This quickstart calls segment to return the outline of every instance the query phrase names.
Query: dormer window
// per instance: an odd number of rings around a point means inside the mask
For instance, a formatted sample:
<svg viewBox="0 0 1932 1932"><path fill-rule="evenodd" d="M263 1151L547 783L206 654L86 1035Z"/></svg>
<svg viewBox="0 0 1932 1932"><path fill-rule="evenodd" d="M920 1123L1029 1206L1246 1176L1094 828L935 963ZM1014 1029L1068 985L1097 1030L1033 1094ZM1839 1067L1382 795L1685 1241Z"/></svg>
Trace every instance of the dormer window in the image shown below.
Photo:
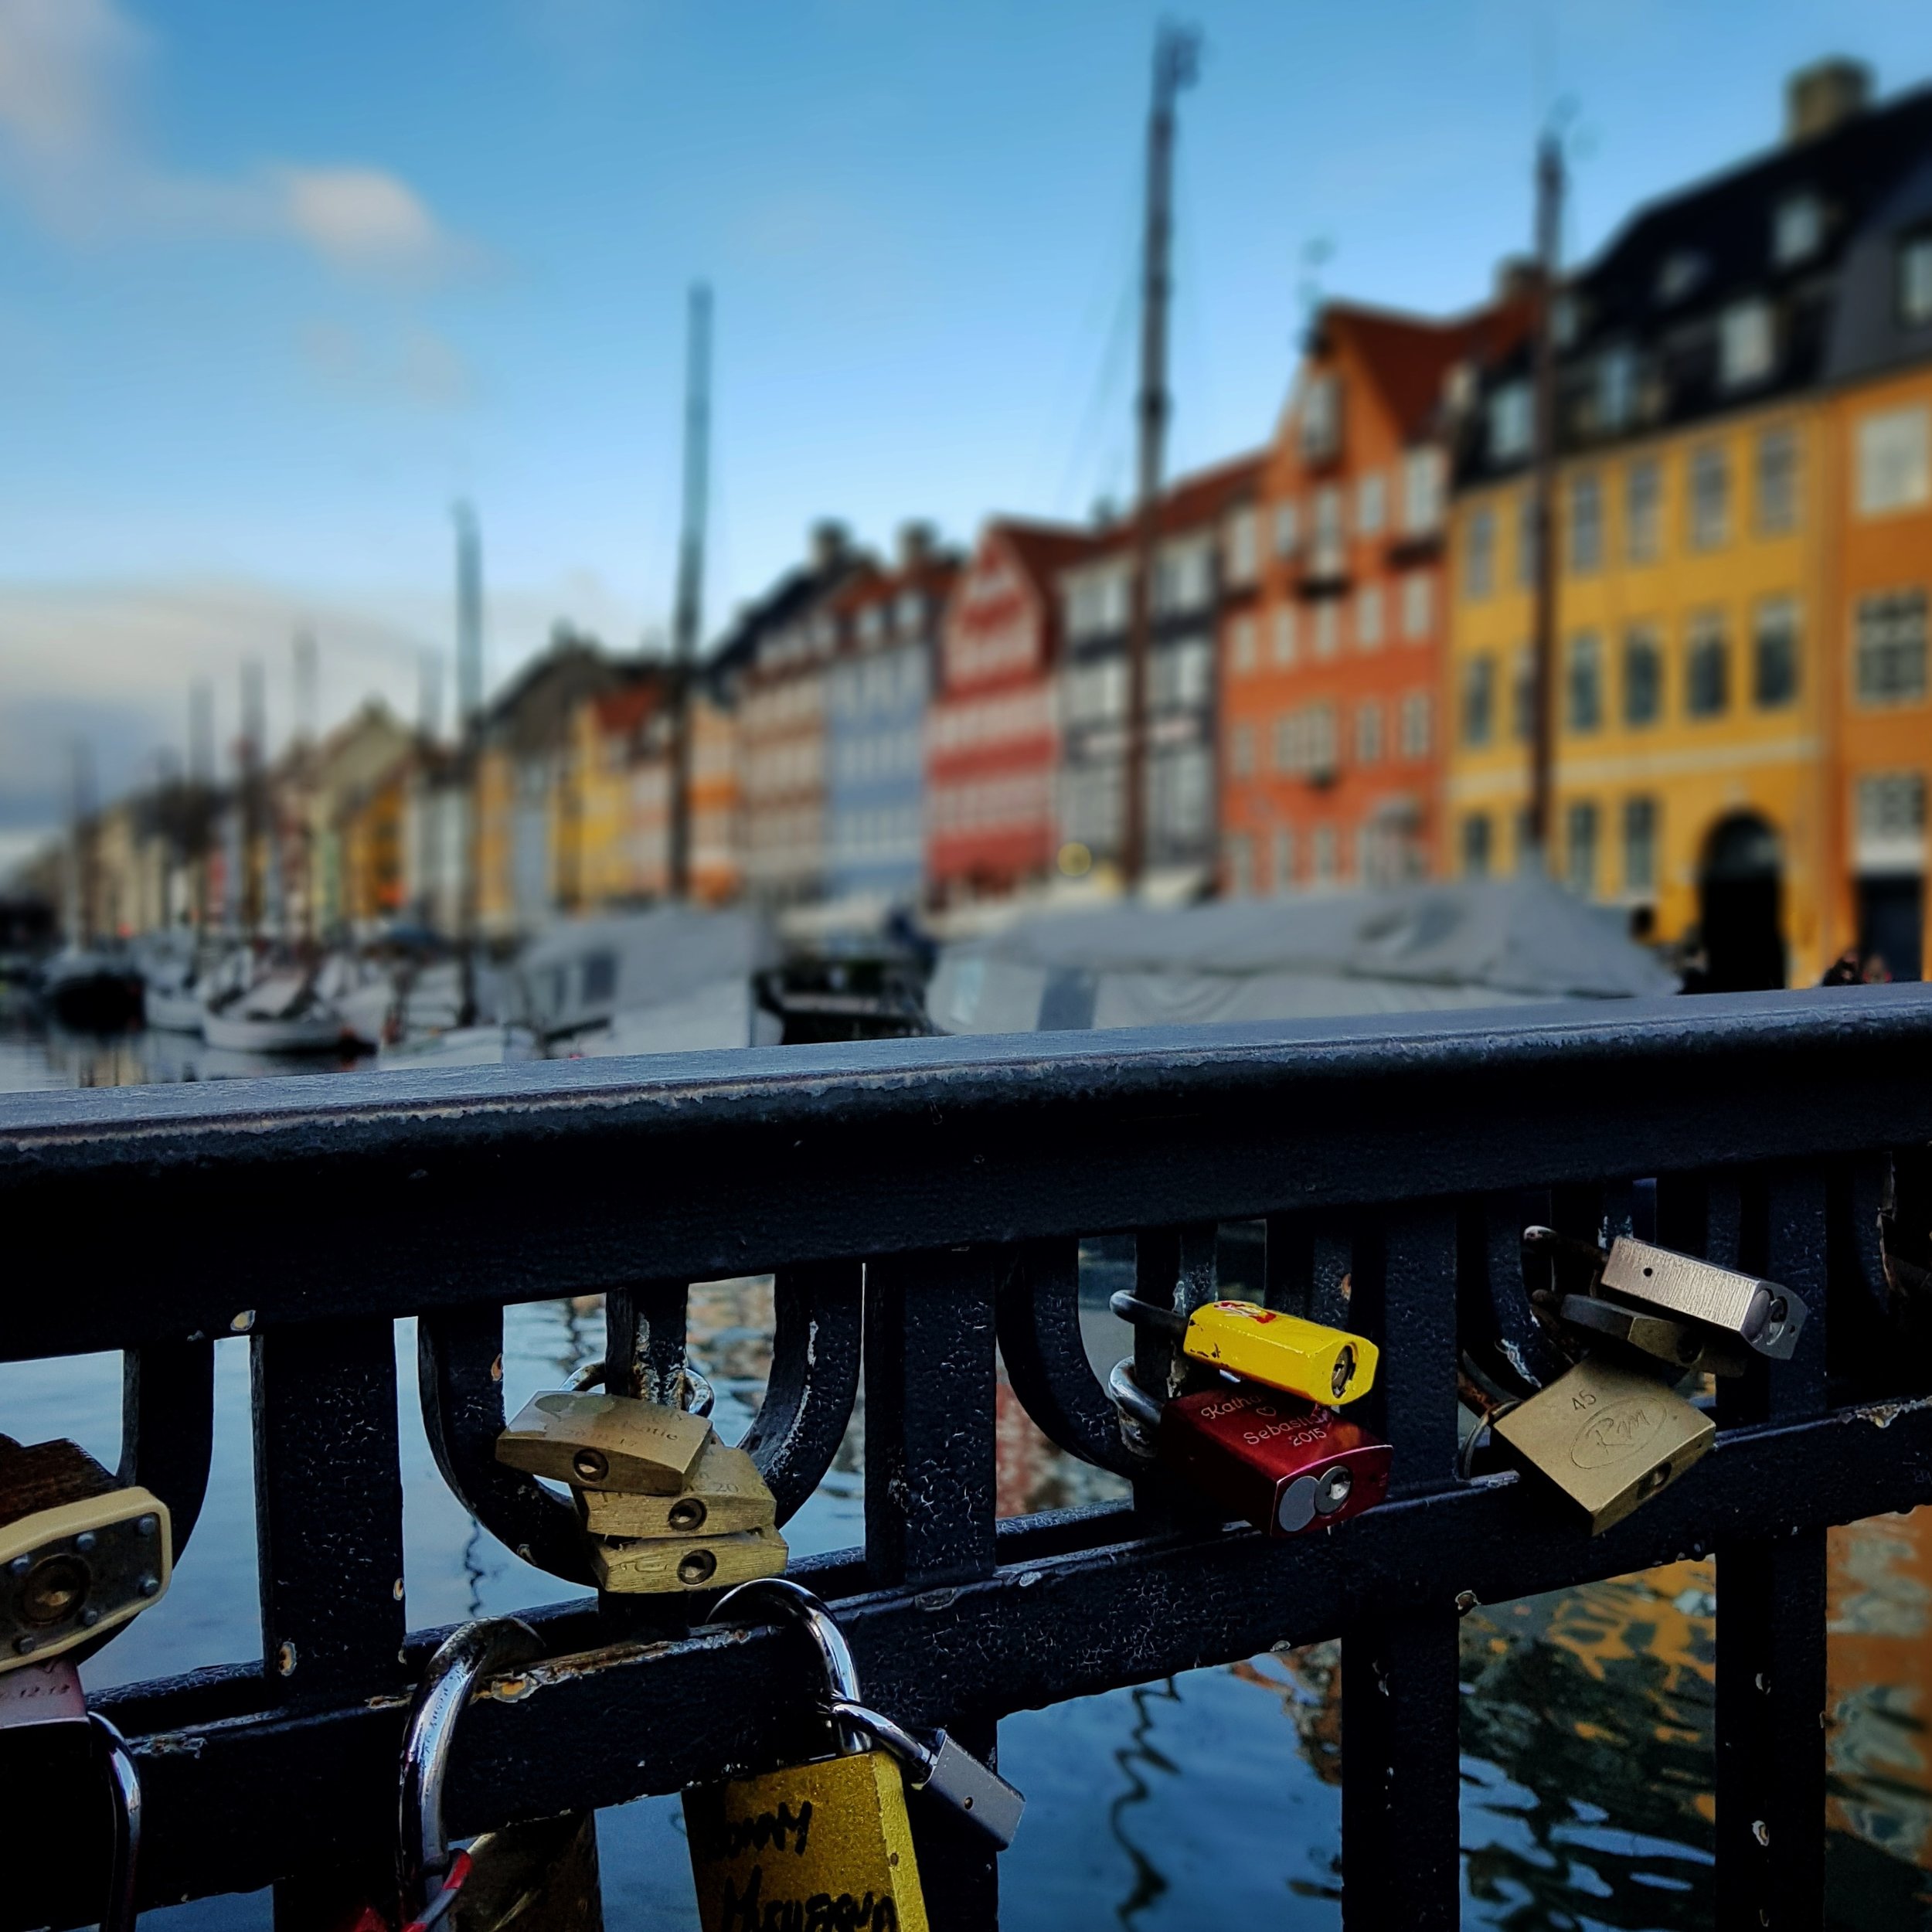
<svg viewBox="0 0 1932 1932"><path fill-rule="evenodd" d="M1321 374L1311 379L1304 396L1300 428L1301 454L1305 461L1318 462L1333 457L1339 452L1341 400L1339 379L1332 374Z"/></svg>
<svg viewBox="0 0 1932 1932"><path fill-rule="evenodd" d="M1898 310L1900 321L1907 326L1920 326L1932 321L1932 231L1921 231L1905 238L1900 243L1898 255Z"/></svg>
<svg viewBox="0 0 1932 1932"><path fill-rule="evenodd" d="M1619 344L1607 349L1598 360L1597 369L1597 411L1600 427L1612 433L1626 427L1633 418L1635 409L1638 370L1636 353L1628 344Z"/></svg>
<svg viewBox="0 0 1932 1932"><path fill-rule="evenodd" d="M1774 361L1772 316L1770 304L1760 298L1735 303L1726 309L1719 319L1720 379L1725 389L1736 389L1762 381L1770 374Z"/></svg>
<svg viewBox="0 0 1932 1932"><path fill-rule="evenodd" d="M1566 292L1558 296L1552 307L1551 331L1554 342L1560 348L1568 348L1574 343L1581 331L1581 304L1575 294Z"/></svg>
<svg viewBox="0 0 1932 1932"><path fill-rule="evenodd" d="M1778 204L1774 212L1773 226L1773 257L1777 267L1787 267L1808 259L1818 251L1823 237L1824 219L1822 203L1815 194L1808 190L1791 195Z"/></svg>
<svg viewBox="0 0 1932 1932"><path fill-rule="evenodd" d="M1658 270L1656 285L1656 298L1661 304L1672 304L1681 301L1693 291L1704 277L1706 265L1704 257L1693 250L1678 250L1665 257Z"/></svg>
<svg viewBox="0 0 1932 1932"><path fill-rule="evenodd" d="M1532 440L1532 393L1529 382L1519 379L1500 387L1490 397L1488 405L1488 451L1493 461L1512 461L1529 454Z"/></svg>

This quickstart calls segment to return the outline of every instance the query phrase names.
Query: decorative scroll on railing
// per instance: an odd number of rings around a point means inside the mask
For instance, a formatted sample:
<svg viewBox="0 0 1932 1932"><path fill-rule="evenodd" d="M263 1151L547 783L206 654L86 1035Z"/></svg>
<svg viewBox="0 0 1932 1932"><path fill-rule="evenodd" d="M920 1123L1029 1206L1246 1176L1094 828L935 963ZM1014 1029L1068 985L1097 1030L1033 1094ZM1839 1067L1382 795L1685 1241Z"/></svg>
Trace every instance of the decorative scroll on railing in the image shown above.
<svg viewBox="0 0 1932 1932"><path fill-rule="evenodd" d="M440 1632L406 1631L393 1323L417 1316L423 1420L442 1477L487 1531L538 1567L587 1585L583 1537L556 1494L497 1462L506 1303L602 1293L610 1386L666 1400L682 1385L688 1282L771 1272L777 1317L769 1388L746 1443L787 1518L815 1491L843 1439L864 1379L865 1546L792 1566L835 1607L880 1706L990 1750L1002 1714L1282 1645L1344 1638L1344 1917L1351 1926L1452 1927L1458 1917L1458 1611L1715 1550L1723 1592L1717 1678L1717 1891L1725 1923L1816 1923L1822 1908L1825 1526L1932 1500L1932 989L1899 988L1332 1025L866 1046L15 1099L0 1104L0 1204L16 1250L0 1352L12 1359L119 1349L127 1365L124 1475L162 1496L185 1543L208 1478L213 1337L247 1332L252 1349L262 1657L100 1699L131 1743L147 1791L142 1893L152 1903L276 1883L291 1925L388 1864L396 1757L409 1689ZM1131 1233L1138 1295L1185 1310L1215 1298L1226 1226L1264 1224L1264 1300L1378 1340L1381 1379L1360 1408L1395 1454L1390 1501L1331 1536L1280 1543L1237 1526L1129 1454L1080 1333L1080 1241ZM1793 1360L1719 1385L1717 1449L1639 1514L1587 1539L1507 1472L1462 1467L1458 1403L1526 1396L1559 1372L1519 1236L1531 1220L1587 1240L1624 1232L1775 1277L1814 1311ZM747 1759L798 1686L776 1635L706 1626L709 1598L582 1599L529 1614L547 1651L520 1696L474 1709L448 1798L460 1833L672 1790ZM998 1366L1055 1443L1135 1481L1131 1502L996 1520L994 1400ZM935 1924L981 1927L998 1917L993 1861L978 1843L928 1819L918 1826ZM0 1925L90 1913L83 1875L64 1866L5 1887ZM1180 1386L1171 1343L1148 1328L1135 1344L1143 1389Z"/></svg>

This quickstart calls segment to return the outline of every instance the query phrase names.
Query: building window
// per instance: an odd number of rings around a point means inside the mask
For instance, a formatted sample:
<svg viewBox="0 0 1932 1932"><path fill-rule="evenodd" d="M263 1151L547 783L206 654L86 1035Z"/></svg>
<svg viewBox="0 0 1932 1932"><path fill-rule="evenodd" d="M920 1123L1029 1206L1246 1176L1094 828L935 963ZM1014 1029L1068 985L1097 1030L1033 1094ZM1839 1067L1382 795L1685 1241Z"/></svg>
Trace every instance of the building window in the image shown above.
<svg viewBox="0 0 1932 1932"><path fill-rule="evenodd" d="M1234 726L1230 735L1230 764L1234 776L1244 778L1252 775L1254 766L1254 736L1252 725L1243 723Z"/></svg>
<svg viewBox="0 0 1932 1932"><path fill-rule="evenodd" d="M1625 540L1628 560L1634 563L1655 560L1660 553L1662 529L1662 474L1657 461L1647 458L1631 463L1625 474Z"/></svg>
<svg viewBox="0 0 1932 1932"><path fill-rule="evenodd" d="M1313 837L1313 875L1318 884L1332 884L1337 879L1338 843L1335 828L1330 824L1316 827Z"/></svg>
<svg viewBox="0 0 1932 1932"><path fill-rule="evenodd" d="M1402 699L1400 713L1400 748L1402 757L1414 760L1427 757L1430 749L1432 709L1430 695L1427 691L1410 692Z"/></svg>
<svg viewBox="0 0 1932 1932"><path fill-rule="evenodd" d="M1308 567L1318 577L1327 577L1341 575L1345 567L1344 546L1345 535L1343 495L1338 486L1330 485L1318 490L1315 498L1312 553Z"/></svg>
<svg viewBox="0 0 1932 1932"><path fill-rule="evenodd" d="M1568 496L1569 517L1566 547L1568 567L1575 573L1595 573L1602 566L1603 524L1600 481L1594 473L1577 476L1571 480Z"/></svg>
<svg viewBox="0 0 1932 1932"><path fill-rule="evenodd" d="M1628 424L1635 412L1638 366L1635 352L1628 345L1617 345L1604 351L1597 364L1597 399L1600 426L1607 431L1619 431Z"/></svg>
<svg viewBox="0 0 1932 1932"><path fill-rule="evenodd" d="M1294 835L1291 828L1282 826L1275 828L1273 837L1274 887L1277 891L1291 890L1294 883Z"/></svg>
<svg viewBox="0 0 1932 1932"><path fill-rule="evenodd" d="M1753 702L1760 709L1775 708L1791 702L1796 698L1798 679L1798 621L1796 601L1788 597L1761 600L1754 613L1753 662Z"/></svg>
<svg viewBox="0 0 1932 1932"><path fill-rule="evenodd" d="M1490 656L1471 657L1464 665L1462 680L1461 733L1464 745L1471 747L1487 747L1492 742L1493 733L1495 662Z"/></svg>
<svg viewBox="0 0 1932 1932"><path fill-rule="evenodd" d="M1897 260L1897 306L1900 320L1907 326L1920 326L1932 321L1932 232L1922 232L1906 237L1900 245Z"/></svg>
<svg viewBox="0 0 1932 1932"><path fill-rule="evenodd" d="M1273 617L1271 651L1274 662L1277 668L1291 668L1297 660L1296 611L1293 604L1284 604L1277 608Z"/></svg>
<svg viewBox="0 0 1932 1932"><path fill-rule="evenodd" d="M1921 701L1927 691L1927 595L1922 589L1865 597L1857 606L1855 653L1857 696L1862 705L1885 706Z"/></svg>
<svg viewBox="0 0 1932 1932"><path fill-rule="evenodd" d="M1461 872L1466 877L1482 878L1488 876L1492 863L1492 825L1488 814L1472 813L1464 816L1460 829Z"/></svg>
<svg viewBox="0 0 1932 1932"><path fill-rule="evenodd" d="M1728 703L1728 652L1720 614L1706 611L1692 617L1689 624L1685 658L1685 712L1692 718L1708 718L1720 716Z"/></svg>
<svg viewBox="0 0 1932 1932"><path fill-rule="evenodd" d="M1928 412L1923 406L1914 406L1869 416L1859 421L1857 433L1857 488L1859 513L1869 516L1908 509L1926 502L1928 494L1927 430Z"/></svg>
<svg viewBox="0 0 1932 1932"><path fill-rule="evenodd" d="M1440 453L1431 447L1408 451L1402 461L1403 527L1405 534L1416 537L1432 533L1440 526L1442 509L1442 463Z"/></svg>
<svg viewBox="0 0 1932 1932"><path fill-rule="evenodd" d="M1321 659L1332 658L1338 651L1340 637L1340 606L1334 598L1324 598L1314 606L1314 655Z"/></svg>
<svg viewBox="0 0 1932 1932"><path fill-rule="evenodd" d="M1277 556L1285 559L1294 555L1300 540L1300 522L1297 503L1291 500L1281 502L1276 508L1274 518L1274 545Z"/></svg>
<svg viewBox="0 0 1932 1932"><path fill-rule="evenodd" d="M1882 852L1922 863L1926 815L1925 781L1922 775L1915 772L1869 774L1860 777L1857 785L1856 826L1862 864Z"/></svg>
<svg viewBox="0 0 1932 1932"><path fill-rule="evenodd" d="M1228 579L1231 584L1246 586L1254 582L1258 568L1257 514L1253 509L1244 507L1234 512L1227 521L1226 552Z"/></svg>
<svg viewBox="0 0 1932 1932"><path fill-rule="evenodd" d="M1632 625L1624 634L1622 665L1623 719L1627 726L1641 727L1655 723L1661 716L1664 685L1662 652L1657 630L1649 624Z"/></svg>
<svg viewBox="0 0 1932 1932"><path fill-rule="evenodd" d="M1386 481L1381 471L1372 471L1362 476L1358 485L1356 521L1358 533L1366 537L1382 532L1386 520Z"/></svg>
<svg viewBox="0 0 1932 1932"><path fill-rule="evenodd" d="M1357 594L1355 609L1355 640L1358 648L1366 651L1379 648L1383 640L1383 594L1379 584L1363 585Z"/></svg>
<svg viewBox="0 0 1932 1932"><path fill-rule="evenodd" d="M1660 305L1668 305L1685 298L1704 279L1707 264L1701 253L1688 248L1675 250L1662 264L1656 280L1656 298Z"/></svg>
<svg viewBox="0 0 1932 1932"><path fill-rule="evenodd" d="M1624 888L1627 893L1633 895L1654 893L1657 880L1658 805L1654 798L1637 797L1625 800L1622 815Z"/></svg>
<svg viewBox="0 0 1932 1932"><path fill-rule="evenodd" d="M1693 549L1706 549L1719 546L1726 539L1728 522L1728 469L1723 451L1716 445L1705 445L1692 452L1689 464L1689 540Z"/></svg>
<svg viewBox="0 0 1932 1932"><path fill-rule="evenodd" d="M1528 743L1533 736L1536 710L1537 679L1534 656L1528 646L1519 649L1514 661L1512 700L1513 735L1519 742Z"/></svg>
<svg viewBox="0 0 1932 1932"><path fill-rule="evenodd" d="M1433 627L1433 578L1428 572L1419 570L1405 573L1401 580L1401 629L1404 638L1411 641L1427 639Z"/></svg>
<svg viewBox="0 0 1932 1932"><path fill-rule="evenodd" d="M1301 416L1299 438L1301 454L1304 461L1316 462L1328 460L1338 452L1341 440L1341 394L1338 379L1332 374L1321 374L1311 379L1304 392Z"/></svg>
<svg viewBox="0 0 1932 1932"><path fill-rule="evenodd" d="M1230 627L1230 655L1232 671L1242 674L1251 672L1256 668L1257 656L1255 619L1250 615L1244 614L1233 619Z"/></svg>
<svg viewBox="0 0 1932 1932"><path fill-rule="evenodd" d="M1488 414L1489 454L1492 460L1502 463L1527 457L1532 444L1533 418L1532 393L1529 382L1518 379L1497 389L1489 399Z"/></svg>
<svg viewBox="0 0 1932 1932"><path fill-rule="evenodd" d="M1379 705L1372 702L1359 706L1355 718L1355 754L1358 763L1369 766L1380 762L1383 753L1383 713Z"/></svg>
<svg viewBox="0 0 1932 1932"><path fill-rule="evenodd" d="M1539 558L1538 525L1538 495L1535 488L1526 489L1519 499L1516 551L1518 583L1522 588L1532 588L1536 582Z"/></svg>
<svg viewBox="0 0 1932 1932"><path fill-rule="evenodd" d="M1787 267L1808 259L1816 252L1822 239L1823 214L1821 202L1814 192L1807 190L1787 196L1777 205L1774 217L1774 257L1778 267Z"/></svg>
<svg viewBox="0 0 1932 1932"><path fill-rule="evenodd" d="M1590 801L1574 801L1566 807L1565 815L1565 878L1572 891L1587 896L1593 893L1596 886L1598 817L1596 804Z"/></svg>
<svg viewBox="0 0 1932 1932"><path fill-rule="evenodd" d="M1773 318L1769 303L1755 298L1732 304L1723 311L1719 321L1720 380L1726 389L1736 389L1764 380L1770 373L1774 363Z"/></svg>
<svg viewBox="0 0 1932 1932"><path fill-rule="evenodd" d="M1789 427L1781 427L1762 432L1756 445L1756 509L1757 529L1764 533L1775 533L1794 529L1798 518L1797 496L1798 450L1796 431Z"/></svg>
<svg viewBox="0 0 1932 1932"><path fill-rule="evenodd" d="M1250 896L1254 889L1252 876L1252 841L1248 833L1230 831L1223 838L1224 866L1230 896L1239 898Z"/></svg>
<svg viewBox="0 0 1932 1932"><path fill-rule="evenodd" d="M1581 632L1570 638L1567 659L1566 713L1568 729L1573 733L1590 733L1601 726L1603 709L1603 668L1600 640L1594 632Z"/></svg>
<svg viewBox="0 0 1932 1932"><path fill-rule="evenodd" d="M1465 597L1471 599L1485 598L1493 593L1495 575L1495 522L1493 509L1485 505L1471 512L1466 527L1464 549L1464 588Z"/></svg>

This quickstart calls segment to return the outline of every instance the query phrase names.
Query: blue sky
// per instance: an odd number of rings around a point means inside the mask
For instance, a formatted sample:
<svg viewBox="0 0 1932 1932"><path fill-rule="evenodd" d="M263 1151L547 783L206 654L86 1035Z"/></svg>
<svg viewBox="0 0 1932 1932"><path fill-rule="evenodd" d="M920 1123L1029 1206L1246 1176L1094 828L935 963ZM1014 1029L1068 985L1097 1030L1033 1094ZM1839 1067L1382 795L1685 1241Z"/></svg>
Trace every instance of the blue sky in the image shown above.
<svg viewBox="0 0 1932 1932"><path fill-rule="evenodd" d="M493 674L500 676L566 616L628 648L667 611L675 530L680 338L687 282L707 275L717 298L716 504L709 600L714 624L797 554L811 517L837 514L876 543L911 515L963 538L991 509L1078 516L1128 481L1136 219L1152 8L1131 0L891 5L885 0L477 0L255 8L223 0L0 0L0 858L52 816L65 740L89 735L110 789L183 731L189 678L214 679L226 719L241 656L267 664L272 726L287 729L290 631L315 626L332 714L370 689L411 706L418 649L447 642L451 498L473 496L485 530ZM1176 463L1204 463L1263 440L1287 383L1311 243L1327 244L1326 290L1419 309L1466 307L1527 233L1529 143L1556 100L1576 103L1572 251L1594 249L1634 203L1773 141L1786 71L1831 51L1870 60L1886 92L1932 77L1922 0L1202 0L1206 56L1182 111L1174 366Z"/></svg>

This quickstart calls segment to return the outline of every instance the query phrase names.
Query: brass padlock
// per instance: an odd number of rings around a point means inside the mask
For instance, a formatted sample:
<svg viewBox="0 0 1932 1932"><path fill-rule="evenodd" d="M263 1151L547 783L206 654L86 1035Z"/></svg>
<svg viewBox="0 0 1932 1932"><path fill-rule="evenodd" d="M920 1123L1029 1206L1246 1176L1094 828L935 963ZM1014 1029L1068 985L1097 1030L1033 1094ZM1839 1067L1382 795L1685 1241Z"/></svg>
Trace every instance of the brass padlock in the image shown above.
<svg viewBox="0 0 1932 1932"><path fill-rule="evenodd" d="M593 1538L590 1546L590 1560L599 1589L611 1594L635 1594L719 1589L782 1573L788 1557L787 1544L775 1528L769 1527L697 1537L670 1536L638 1539Z"/></svg>
<svg viewBox="0 0 1932 1932"><path fill-rule="evenodd" d="M776 1528L776 1502L750 1454L713 1437L703 1447L692 1467L687 1488L677 1495L631 1493L605 1488L579 1488L575 1493L580 1520L587 1532L613 1539L713 1536Z"/></svg>
<svg viewBox="0 0 1932 1932"><path fill-rule="evenodd" d="M71 1441L55 1440L27 1446L0 1436L0 1671L49 1658L99 1638L158 1600L168 1588L172 1573L170 1521L166 1507L145 1487L121 1485L106 1468Z"/></svg>
<svg viewBox="0 0 1932 1932"><path fill-rule="evenodd" d="M745 1932L745 1928L816 1925L853 1928L855 1932L928 1932L928 1922L913 1847L903 1777L898 1764L853 1724L834 1724L837 1752L802 1764L688 1789L683 1803L702 1932ZM722 1612L737 1596L759 1593L802 1623L815 1644L831 1699L858 1703L860 1692L850 1651L824 1605L808 1591L781 1579L752 1583L718 1606Z"/></svg>
<svg viewBox="0 0 1932 1932"><path fill-rule="evenodd" d="M602 1920L594 1812L586 1812L511 1826L481 1835L462 1851L451 1847L444 1819L444 1793L457 1723L483 1680L535 1661L543 1648L529 1624L508 1618L474 1622L453 1633L433 1655L413 1701L405 1734L399 1791L396 1885L404 1932L601 1932ZM353 1932L389 1932L388 1916L373 1906L364 1908Z"/></svg>
<svg viewBox="0 0 1932 1932"><path fill-rule="evenodd" d="M707 1420L684 1410L631 1397L562 1389L541 1393L529 1402L497 1438L496 1459L512 1468L578 1488L677 1496L689 1487L694 1465L713 1435Z"/></svg>
<svg viewBox="0 0 1932 1932"><path fill-rule="evenodd" d="M1493 1432L1583 1513L1594 1536L1620 1521L1680 1475L1709 1450L1716 1431L1711 1419L1655 1378L1594 1357L1579 1362L1539 1393L1495 1418Z"/></svg>
<svg viewBox="0 0 1932 1932"><path fill-rule="evenodd" d="M1750 1358L1747 1349L1726 1335L1594 1296L1567 1294L1557 1305L1560 1321L1594 1340L1618 1345L1670 1366L1680 1375L1701 1371L1728 1378L1743 1376Z"/></svg>

